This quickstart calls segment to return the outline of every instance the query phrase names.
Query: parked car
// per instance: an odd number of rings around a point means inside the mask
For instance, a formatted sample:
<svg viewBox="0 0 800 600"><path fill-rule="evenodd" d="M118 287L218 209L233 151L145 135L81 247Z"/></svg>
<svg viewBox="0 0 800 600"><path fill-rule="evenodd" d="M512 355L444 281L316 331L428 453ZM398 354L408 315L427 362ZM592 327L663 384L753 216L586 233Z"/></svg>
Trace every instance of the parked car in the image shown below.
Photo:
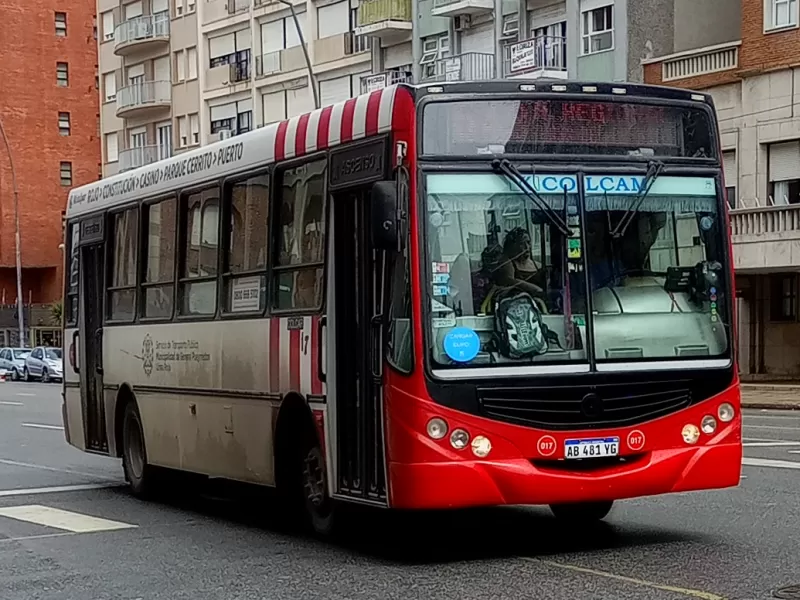
<svg viewBox="0 0 800 600"><path fill-rule="evenodd" d="M63 376L63 365L62 350L59 348L45 347L35 347L25 359L25 364L22 376L25 381L29 380L33 378L39 379L44 382L48 382L52 380L62 380Z"/></svg>
<svg viewBox="0 0 800 600"><path fill-rule="evenodd" d="M25 360L31 352L31 349L18 347L12 348L7 347L0 349L0 371L5 371L7 377L15 381L19 381L22 377L25 366Z"/></svg>

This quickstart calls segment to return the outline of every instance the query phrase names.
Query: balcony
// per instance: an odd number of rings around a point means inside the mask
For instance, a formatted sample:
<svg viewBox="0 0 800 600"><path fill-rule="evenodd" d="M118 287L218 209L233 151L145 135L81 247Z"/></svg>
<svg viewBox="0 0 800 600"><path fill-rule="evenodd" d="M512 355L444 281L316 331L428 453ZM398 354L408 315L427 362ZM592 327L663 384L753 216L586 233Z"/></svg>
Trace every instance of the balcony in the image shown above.
<svg viewBox="0 0 800 600"><path fill-rule="evenodd" d="M333 62L341 59L368 51L371 45L369 37L357 35L351 32L345 33L318 39L314 42L314 53L313 60L314 64L321 64Z"/></svg>
<svg viewBox="0 0 800 600"><path fill-rule="evenodd" d="M298 45L294 47L265 54L256 57L256 78L258 79L283 73L289 73L301 69L307 69L302 47Z"/></svg>
<svg viewBox="0 0 800 600"><path fill-rule="evenodd" d="M147 165L156 162L161 159L161 148L155 145L136 147L119 151L119 172L127 171Z"/></svg>
<svg viewBox="0 0 800 600"><path fill-rule="evenodd" d="M206 90L211 90L226 87L230 87L249 82L252 76L252 66L250 58L246 60L240 60L229 63L224 63L206 70Z"/></svg>
<svg viewBox="0 0 800 600"><path fill-rule="evenodd" d="M567 71L566 58L567 46L566 39L562 37L542 36L519 42L510 46L509 51L504 59L504 74L506 78L514 78L523 77L527 79L548 78L567 79Z"/></svg>
<svg viewBox="0 0 800 600"><path fill-rule="evenodd" d="M413 79L412 72L395 70L390 70L377 74L365 76L361 80L361 93L364 94L393 85L401 83L411 83Z"/></svg>
<svg viewBox="0 0 800 600"><path fill-rule="evenodd" d="M433 0L432 16L453 17L463 15L471 15L489 12L493 10L494 6L494 0Z"/></svg>
<svg viewBox="0 0 800 600"><path fill-rule="evenodd" d="M155 15L150 15L137 17L124 22L117 26L114 31L114 53L119 56L126 56L136 52L148 52L159 47L168 45L170 40L170 20L168 12Z"/></svg>
<svg viewBox="0 0 800 600"><path fill-rule="evenodd" d="M734 251L734 265L736 270L744 272L751 271L796 268L800 267L800 205L793 204L753 208L735 209L730 211L731 232Z"/></svg>
<svg viewBox="0 0 800 600"><path fill-rule="evenodd" d="M243 15L249 11L253 0L205 0L205 4L203 12L203 24L206 25L213 22L239 15Z"/></svg>
<svg viewBox="0 0 800 600"><path fill-rule="evenodd" d="M117 91L116 102L116 117L129 118L142 116L171 106L171 81L146 81L122 88Z"/></svg>
<svg viewBox="0 0 800 600"><path fill-rule="evenodd" d="M362 0L359 5L358 16L358 25L355 29L355 34L378 37L385 43L391 44L410 38L412 26L411 11L411 0Z"/></svg>
<svg viewBox="0 0 800 600"><path fill-rule="evenodd" d="M739 51L742 41L733 41L717 45L689 50L669 55L643 60L645 83L671 83L691 78L690 88L694 89L736 81L744 74L739 71ZM704 76L714 74L713 78L708 79Z"/></svg>
<svg viewBox="0 0 800 600"><path fill-rule="evenodd" d="M452 57L438 59L422 65L422 72L421 83L452 81L483 81L495 79L494 68L494 55L483 53L466 53Z"/></svg>

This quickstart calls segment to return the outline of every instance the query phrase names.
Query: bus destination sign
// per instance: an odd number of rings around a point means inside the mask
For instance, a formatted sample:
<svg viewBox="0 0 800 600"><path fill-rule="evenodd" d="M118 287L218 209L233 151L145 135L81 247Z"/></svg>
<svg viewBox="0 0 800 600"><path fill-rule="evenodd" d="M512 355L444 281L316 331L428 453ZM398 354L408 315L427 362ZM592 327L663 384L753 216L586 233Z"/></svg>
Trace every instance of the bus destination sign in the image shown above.
<svg viewBox="0 0 800 600"><path fill-rule="evenodd" d="M331 153L329 182L331 189L338 189L380 180L385 176L387 144L385 139L379 139L371 142L344 149L340 151Z"/></svg>

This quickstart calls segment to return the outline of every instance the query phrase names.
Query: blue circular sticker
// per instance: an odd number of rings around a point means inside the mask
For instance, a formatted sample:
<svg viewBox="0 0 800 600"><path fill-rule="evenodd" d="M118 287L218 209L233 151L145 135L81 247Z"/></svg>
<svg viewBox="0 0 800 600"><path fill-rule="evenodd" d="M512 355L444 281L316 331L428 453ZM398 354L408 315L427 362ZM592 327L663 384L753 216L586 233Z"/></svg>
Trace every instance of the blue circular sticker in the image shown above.
<svg viewBox="0 0 800 600"><path fill-rule="evenodd" d="M468 362L474 359L479 353L481 344L479 336L474 330L464 327L457 327L448 332L443 341L444 350L448 357L457 362Z"/></svg>

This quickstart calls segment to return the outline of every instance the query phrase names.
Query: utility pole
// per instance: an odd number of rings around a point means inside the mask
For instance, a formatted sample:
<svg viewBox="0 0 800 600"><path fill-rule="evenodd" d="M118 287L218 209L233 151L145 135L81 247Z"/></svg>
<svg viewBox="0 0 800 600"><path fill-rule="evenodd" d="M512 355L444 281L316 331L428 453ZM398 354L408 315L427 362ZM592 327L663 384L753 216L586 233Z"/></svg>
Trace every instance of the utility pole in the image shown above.
<svg viewBox="0 0 800 600"><path fill-rule="evenodd" d="M305 61L307 66L308 74L313 95L315 109L320 109L320 103L318 85L316 77L313 71L312 64L308 52L301 27L294 6L290 0L277 0L282 4L288 6L291 12L292 17L304 55Z"/></svg>
<svg viewBox="0 0 800 600"><path fill-rule="evenodd" d="M7 153L11 171L14 202L15 225L16 263L17 308L19 332L19 342L22 347L25 347L24 326L24 302L22 294L22 281L21 250L19 216L19 193L11 148L1 118L0 120L0 136L2 136Z"/></svg>

